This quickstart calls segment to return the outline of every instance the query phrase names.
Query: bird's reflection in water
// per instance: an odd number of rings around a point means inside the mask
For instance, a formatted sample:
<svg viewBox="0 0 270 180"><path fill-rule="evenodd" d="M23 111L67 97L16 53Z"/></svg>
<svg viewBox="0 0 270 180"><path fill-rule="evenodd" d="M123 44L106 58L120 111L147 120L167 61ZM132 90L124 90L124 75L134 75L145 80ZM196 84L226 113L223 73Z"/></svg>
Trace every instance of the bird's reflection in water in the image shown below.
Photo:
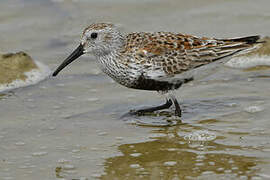
<svg viewBox="0 0 270 180"><path fill-rule="evenodd" d="M243 177L248 179L256 174L256 164L260 161L254 157L250 157L243 155L241 146L234 146L219 144L214 141L189 141L183 136L181 134L193 131L202 130L200 127L193 127L189 125L182 124L182 125L171 127L163 127L153 131L153 141L131 144L120 145L119 150L123 155L114 157L107 159L104 165L105 167L105 172L101 179L182 179L191 179L200 177L207 178L213 178L226 177L230 179L233 178ZM222 139L225 137L217 136L216 139Z"/></svg>

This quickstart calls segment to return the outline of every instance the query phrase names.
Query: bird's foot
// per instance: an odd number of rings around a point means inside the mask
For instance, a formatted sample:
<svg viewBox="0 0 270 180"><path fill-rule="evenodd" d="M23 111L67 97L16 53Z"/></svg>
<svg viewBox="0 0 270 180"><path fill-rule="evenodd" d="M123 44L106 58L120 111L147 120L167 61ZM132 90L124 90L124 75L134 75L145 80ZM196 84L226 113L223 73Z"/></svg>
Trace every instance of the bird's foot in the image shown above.
<svg viewBox="0 0 270 180"><path fill-rule="evenodd" d="M163 104L159 106L146 108L137 110L134 110L129 113L140 116L145 115L153 115L154 112L161 110L170 108L173 103L172 100L168 99L165 104Z"/></svg>
<svg viewBox="0 0 270 180"><path fill-rule="evenodd" d="M159 110L169 109L174 102L175 108L175 116L181 117L181 109L176 99L173 99L173 101L170 99L168 99L165 104L159 106L147 108L136 110L131 110L130 113L131 115L144 116L142 115L159 116L171 116L172 114L170 112L166 111L161 111ZM159 111L158 113L156 112Z"/></svg>

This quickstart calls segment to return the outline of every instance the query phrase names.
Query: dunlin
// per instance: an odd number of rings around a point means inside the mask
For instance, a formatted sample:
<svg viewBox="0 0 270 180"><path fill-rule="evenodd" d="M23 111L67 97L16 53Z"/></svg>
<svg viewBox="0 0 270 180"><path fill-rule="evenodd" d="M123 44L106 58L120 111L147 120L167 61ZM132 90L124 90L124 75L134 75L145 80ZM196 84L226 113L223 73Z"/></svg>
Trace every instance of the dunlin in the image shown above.
<svg viewBox="0 0 270 180"><path fill-rule="evenodd" d="M225 58L226 57L231 57L240 53L245 53L257 47L260 36L251 36L247 37L226 39L206 38L201 38L189 35L179 33L163 32L137 32L126 34L121 33L115 25L108 23L96 23L87 27L83 32L79 46L66 59L56 70L53 74L54 77L64 68L73 61L84 54L90 54L94 55L102 71L108 75L118 83L129 88L145 90L156 91L169 94L166 98L166 103L157 107L153 107L137 110L135 114L142 114L159 110L166 109L174 105L175 109L175 115L181 117L181 110L179 104L174 96L169 92L177 89L183 84L191 81L194 77L184 78L175 78L176 75Z"/></svg>

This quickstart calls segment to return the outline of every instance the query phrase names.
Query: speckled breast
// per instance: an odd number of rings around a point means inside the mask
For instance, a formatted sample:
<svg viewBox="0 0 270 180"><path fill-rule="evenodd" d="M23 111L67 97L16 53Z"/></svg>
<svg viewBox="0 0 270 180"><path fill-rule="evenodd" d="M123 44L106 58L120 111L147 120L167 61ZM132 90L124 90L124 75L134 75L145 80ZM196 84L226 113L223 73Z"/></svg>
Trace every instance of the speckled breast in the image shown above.
<svg viewBox="0 0 270 180"><path fill-rule="evenodd" d="M134 87L134 84L136 84L138 79L138 75L136 74L140 73L135 70L137 69L132 68L129 66L122 63L116 61L111 58L105 57L107 58L100 58L99 61L99 66L102 71L109 76L118 83L122 85L130 88Z"/></svg>

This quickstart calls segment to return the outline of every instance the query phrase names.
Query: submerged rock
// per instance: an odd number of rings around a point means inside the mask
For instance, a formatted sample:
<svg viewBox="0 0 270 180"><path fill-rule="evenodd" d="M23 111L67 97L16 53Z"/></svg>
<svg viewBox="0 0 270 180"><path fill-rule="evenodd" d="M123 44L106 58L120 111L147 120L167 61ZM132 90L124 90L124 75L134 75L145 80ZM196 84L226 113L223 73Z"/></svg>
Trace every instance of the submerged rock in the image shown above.
<svg viewBox="0 0 270 180"><path fill-rule="evenodd" d="M7 84L17 79L24 80L28 77L25 74L25 73L38 68L34 61L33 60L30 56L23 52L20 52L16 53L0 54L0 84Z"/></svg>
<svg viewBox="0 0 270 180"><path fill-rule="evenodd" d="M38 62L33 60L29 55L24 52L17 52L19 53L14 53L0 54L0 92L3 91L12 89L29 85L34 84L44 79L48 76L50 71L49 71L48 67Z"/></svg>

